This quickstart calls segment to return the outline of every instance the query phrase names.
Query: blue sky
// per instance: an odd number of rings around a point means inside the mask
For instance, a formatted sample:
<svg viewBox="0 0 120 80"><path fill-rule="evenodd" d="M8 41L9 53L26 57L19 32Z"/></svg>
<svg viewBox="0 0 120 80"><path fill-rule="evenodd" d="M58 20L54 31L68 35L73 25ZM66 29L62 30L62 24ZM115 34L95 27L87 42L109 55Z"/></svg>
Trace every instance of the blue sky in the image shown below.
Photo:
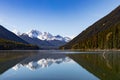
<svg viewBox="0 0 120 80"><path fill-rule="evenodd" d="M44 32L44 31L52 33L54 35L61 34L59 35L72 37L76 36L82 31L104 16L106 15L114 9L119 5L120 5L120 0L0 0L0 24L4 26L8 29L12 31L16 29L17 30L21 32L27 32L32 29L36 29L40 31Z"/></svg>

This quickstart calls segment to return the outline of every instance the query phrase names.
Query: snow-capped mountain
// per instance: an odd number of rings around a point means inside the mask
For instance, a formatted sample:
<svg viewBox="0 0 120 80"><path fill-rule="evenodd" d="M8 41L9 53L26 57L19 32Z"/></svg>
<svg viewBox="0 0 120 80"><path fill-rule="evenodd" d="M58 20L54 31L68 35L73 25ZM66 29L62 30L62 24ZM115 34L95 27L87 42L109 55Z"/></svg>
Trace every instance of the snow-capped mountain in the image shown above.
<svg viewBox="0 0 120 80"><path fill-rule="evenodd" d="M71 40L69 37L65 37L58 35L55 36L48 32L41 32L37 30L32 30L28 32L24 33L17 32L17 30L14 30L16 31L12 31L22 39L31 44L39 46L40 48L47 49L58 49L59 47L64 45Z"/></svg>
<svg viewBox="0 0 120 80"><path fill-rule="evenodd" d="M37 30L32 30L26 33L29 37L33 38L37 38L41 40L48 40L46 41L56 40L68 42L71 40L69 37L63 37L59 35L55 36L54 37L51 33L47 32L41 32Z"/></svg>

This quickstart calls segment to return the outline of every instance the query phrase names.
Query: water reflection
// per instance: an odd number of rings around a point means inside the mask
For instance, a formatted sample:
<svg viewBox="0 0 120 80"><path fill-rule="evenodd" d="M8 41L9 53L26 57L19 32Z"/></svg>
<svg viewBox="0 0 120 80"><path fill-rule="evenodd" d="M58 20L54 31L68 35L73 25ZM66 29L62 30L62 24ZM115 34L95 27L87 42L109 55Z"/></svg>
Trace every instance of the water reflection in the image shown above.
<svg viewBox="0 0 120 80"><path fill-rule="evenodd" d="M58 55L53 54L55 55L51 54L38 54L35 56L33 56L26 59L22 61L13 67L14 70L17 70L22 67L25 67L31 70L35 70L41 68L45 68L51 66L53 64L58 64L66 62L69 62L71 59L70 58L65 56L66 55L60 54L56 54Z"/></svg>
<svg viewBox="0 0 120 80"><path fill-rule="evenodd" d="M38 53L38 51L0 51L0 74L4 73L5 71L9 69L15 65L29 56L32 56Z"/></svg>
<svg viewBox="0 0 120 80"><path fill-rule="evenodd" d="M0 54L0 80L100 80L98 79L105 80L120 80L120 52L80 52L80 54L75 52L74 54L70 52L70 54L66 54L66 51L64 54L64 51L59 52L55 51L1 51ZM68 51L67 53L69 53Z"/></svg>
<svg viewBox="0 0 120 80"><path fill-rule="evenodd" d="M1 61L0 64L4 65L4 64L6 65L2 67L6 69L0 74L0 80L89 80L98 80L98 78L90 73L86 70L80 66L74 61L67 56L66 57L66 53L64 54L59 51L58 53L53 51L42 51L25 53L26 52L20 53L19 51L17 52L13 52L14 53L6 56L5 61ZM7 54L12 53L11 51ZM12 60L12 62L8 62L11 60ZM8 66L10 67L5 67ZM8 58L9 56L9 60Z"/></svg>
<svg viewBox="0 0 120 80"><path fill-rule="evenodd" d="M69 54L70 59L71 58L84 68L99 78L103 80L120 80L120 52L102 52L98 54L96 54L97 52L93 54L87 54L89 53L85 54Z"/></svg>

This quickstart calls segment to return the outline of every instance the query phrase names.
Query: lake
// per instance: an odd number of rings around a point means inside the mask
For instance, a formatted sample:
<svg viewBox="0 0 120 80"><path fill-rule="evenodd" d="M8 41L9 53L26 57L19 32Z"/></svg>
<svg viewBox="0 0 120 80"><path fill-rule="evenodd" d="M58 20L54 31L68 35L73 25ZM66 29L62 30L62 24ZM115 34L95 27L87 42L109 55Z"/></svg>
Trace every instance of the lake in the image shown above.
<svg viewBox="0 0 120 80"><path fill-rule="evenodd" d="M52 50L48 50L30 51L21 51L17 50L19 51L0 51L0 80L120 80L120 52L118 51L102 51L88 52L72 51L68 51Z"/></svg>

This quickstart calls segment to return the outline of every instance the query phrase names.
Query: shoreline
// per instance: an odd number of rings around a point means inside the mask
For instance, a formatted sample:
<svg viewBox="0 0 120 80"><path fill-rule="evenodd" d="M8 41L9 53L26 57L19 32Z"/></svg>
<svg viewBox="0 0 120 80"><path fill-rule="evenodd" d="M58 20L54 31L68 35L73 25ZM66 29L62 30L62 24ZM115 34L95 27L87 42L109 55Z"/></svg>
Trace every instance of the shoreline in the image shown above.
<svg viewBox="0 0 120 80"><path fill-rule="evenodd" d="M82 52L87 51L120 51L120 49L64 49L64 50L77 51L84 51ZM62 50L61 48L60 50Z"/></svg>

